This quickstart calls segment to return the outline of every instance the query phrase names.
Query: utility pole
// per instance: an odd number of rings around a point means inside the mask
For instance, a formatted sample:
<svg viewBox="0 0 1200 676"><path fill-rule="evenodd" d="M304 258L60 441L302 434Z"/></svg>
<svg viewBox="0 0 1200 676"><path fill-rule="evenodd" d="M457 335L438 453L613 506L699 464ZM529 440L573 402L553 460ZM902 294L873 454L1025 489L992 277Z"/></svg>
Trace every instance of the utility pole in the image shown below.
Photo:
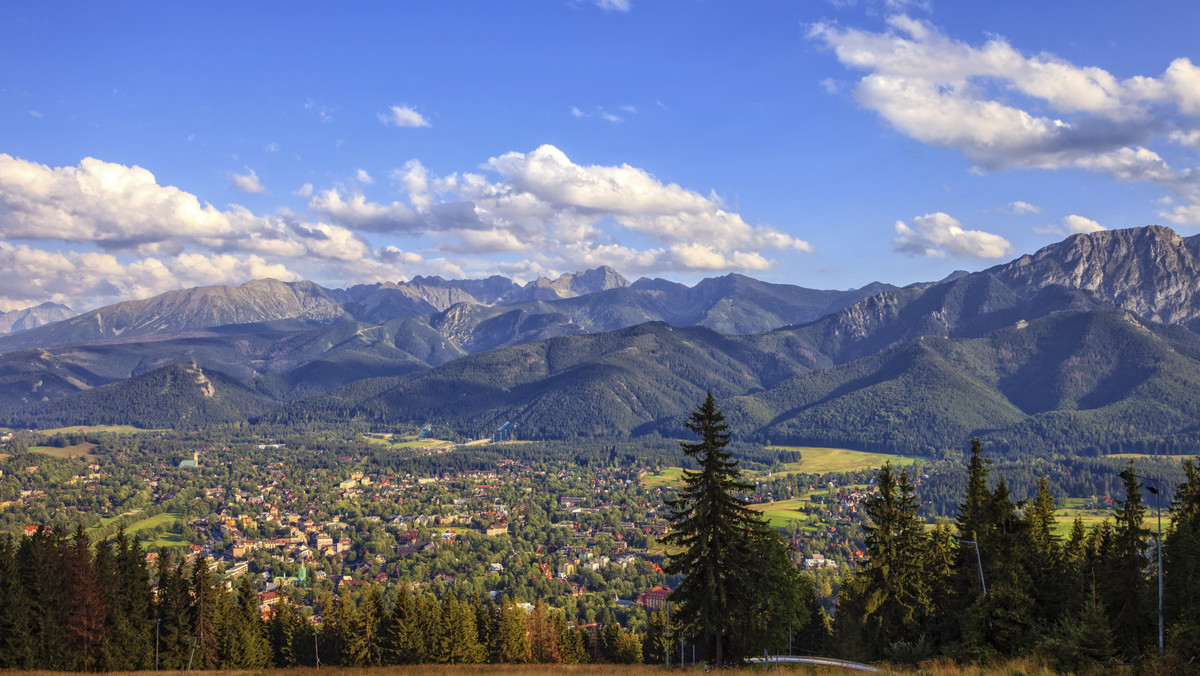
<svg viewBox="0 0 1200 676"><path fill-rule="evenodd" d="M977 556L977 561L979 576L981 581L982 595L986 597L986 587L979 548L978 542L976 541L958 539L957 541L961 543L965 543L973 545Z"/></svg>
<svg viewBox="0 0 1200 676"><path fill-rule="evenodd" d="M315 666L318 670L320 666L319 656L318 639L318 633L315 626L313 631L314 641L314 648Z"/></svg>
<svg viewBox="0 0 1200 676"><path fill-rule="evenodd" d="M1147 491L1156 496L1157 526L1157 539L1156 543L1157 557L1158 597L1158 644L1160 655L1164 653L1163 587L1162 537L1161 516L1161 484L1159 480L1147 478L1143 478L1143 485ZM1121 478L1135 483L1138 477L1127 468L1118 474ZM1153 486L1146 484L1153 481Z"/></svg>
<svg viewBox="0 0 1200 676"><path fill-rule="evenodd" d="M159 671L159 625L161 621L161 618L155 618L155 671Z"/></svg>

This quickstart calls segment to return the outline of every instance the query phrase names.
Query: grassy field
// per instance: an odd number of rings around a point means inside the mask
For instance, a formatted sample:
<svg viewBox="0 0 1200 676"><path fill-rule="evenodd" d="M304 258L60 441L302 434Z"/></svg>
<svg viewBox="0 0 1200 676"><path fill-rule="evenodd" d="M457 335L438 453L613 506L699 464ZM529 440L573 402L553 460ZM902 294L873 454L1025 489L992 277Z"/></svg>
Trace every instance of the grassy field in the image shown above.
<svg viewBox="0 0 1200 676"><path fill-rule="evenodd" d="M835 448L769 446L769 450L790 451L799 451L802 458L800 462L785 464L783 472L817 473L842 472L878 468L890 460L894 466L902 466L912 464L915 459L893 454L875 453Z"/></svg>
<svg viewBox="0 0 1200 676"><path fill-rule="evenodd" d="M806 522L809 518L799 510L809 502L808 496L780 501L750 505L750 508L760 512L765 516L772 527L781 527L796 521ZM816 530L814 525L811 530Z"/></svg>
<svg viewBox="0 0 1200 676"><path fill-rule="evenodd" d="M54 428L42 430L38 430L39 433L50 435L61 433L94 432L108 432L118 434L132 434L158 430L144 429L128 425L94 425L92 426L74 426Z"/></svg>
<svg viewBox="0 0 1200 676"><path fill-rule="evenodd" d="M770 446L771 450L800 451L802 459L798 462L784 464L782 469L770 473L777 474L798 473L817 474L879 468L886 462L890 461L897 466L911 465L915 459L893 454L875 453L833 448ZM649 487L662 486L677 487L681 485L682 467L667 467L658 472L652 472L642 478L642 484ZM749 479L766 476L769 472L757 471L746 471L743 476Z"/></svg>
<svg viewBox="0 0 1200 676"><path fill-rule="evenodd" d="M71 446L58 447L50 446L35 446L28 449L31 452L39 453L60 459L85 458L90 459L97 456L90 455L90 451L97 446L89 442L83 442L83 443Z"/></svg>
<svg viewBox="0 0 1200 676"><path fill-rule="evenodd" d="M679 467L668 467L658 471L649 473L642 478L641 482L644 486L651 487L665 486L668 487L678 487L682 485L682 480L683 468Z"/></svg>
<svg viewBox="0 0 1200 676"><path fill-rule="evenodd" d="M165 512L160 514L135 522L126 527L126 533L132 535L161 526L168 530L160 535L151 543L160 548L180 546L188 544L179 533L169 532L183 521L183 514L176 512ZM95 532L124 517L117 516L102 519L99 527L87 530L93 537Z"/></svg>
<svg viewBox="0 0 1200 676"><path fill-rule="evenodd" d="M420 450L431 450L439 448L449 448L455 445L450 441L427 438L418 440L414 435L397 436L390 434L385 435L365 435L363 438L365 442L372 445L385 446L396 449L402 448Z"/></svg>

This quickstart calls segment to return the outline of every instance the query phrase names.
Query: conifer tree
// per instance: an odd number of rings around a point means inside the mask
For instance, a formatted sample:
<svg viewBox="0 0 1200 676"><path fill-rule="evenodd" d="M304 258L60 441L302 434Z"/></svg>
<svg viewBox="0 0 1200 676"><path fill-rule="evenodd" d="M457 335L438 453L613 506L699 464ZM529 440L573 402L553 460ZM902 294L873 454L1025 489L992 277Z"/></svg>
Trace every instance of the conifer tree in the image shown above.
<svg viewBox="0 0 1200 676"><path fill-rule="evenodd" d="M382 629L385 611L378 589L374 585L370 585L363 591L359 604L351 618L350 631L348 638L349 664L358 667L370 667L383 665L384 642Z"/></svg>
<svg viewBox="0 0 1200 676"><path fill-rule="evenodd" d="M513 664L529 662L530 648L524 611L519 608L511 597L505 595L497 605L493 653L492 658L494 662Z"/></svg>
<svg viewBox="0 0 1200 676"><path fill-rule="evenodd" d="M266 667L274 661L271 646L267 640L265 627L258 609L258 597L254 591L249 577L242 577L238 586L236 604L226 610L221 629L221 663L223 667L237 669L257 669Z"/></svg>
<svg viewBox="0 0 1200 676"><path fill-rule="evenodd" d="M425 642L423 629L426 625L418 615L418 603L411 589L406 585L402 587L383 627L384 660L388 664L413 664L423 662L425 655Z"/></svg>
<svg viewBox="0 0 1200 676"><path fill-rule="evenodd" d="M738 493L750 490L751 486L741 480L736 461L726 449L730 438L727 425L710 392L685 423L688 429L699 436L699 442L681 444L682 451L700 466L700 471L684 471L684 488L666 505L672 510L671 529L663 541L680 549L669 558L666 573L685 576L669 598L678 605L678 617L710 643L713 663L719 668L724 664L728 646L731 657L738 658L747 647L744 641L727 646L726 637L748 625L755 629L762 627L763 616L745 613L747 609L761 610L768 605L762 594L779 591L767 589L763 579L790 581L790 561L786 571L774 569L782 543L772 544L779 536L764 525L761 515L749 509Z"/></svg>
<svg viewBox="0 0 1200 676"><path fill-rule="evenodd" d="M861 623L863 640L870 654L881 657L894 642L916 642L923 633L924 624L931 614L932 606L928 563L929 557L928 540L917 514L918 504L906 472L902 470L897 477L889 461L876 475L876 492L864 502L867 520L864 524L866 562L857 575L861 580Z"/></svg>
<svg viewBox="0 0 1200 676"><path fill-rule="evenodd" d="M335 602L330 595L325 594L321 603L322 611L322 621L319 633L319 653L321 664L342 666L346 665L347 650L351 613L352 609L347 605L347 599L343 598Z"/></svg>
<svg viewBox="0 0 1200 676"><path fill-rule="evenodd" d="M302 663L315 665L314 636L297 612L295 607L288 598L284 597L272 607L266 624L266 628L272 664L280 669L297 666ZM298 658L299 653L307 655L312 659L302 660Z"/></svg>
<svg viewBox="0 0 1200 676"><path fill-rule="evenodd" d="M1146 573L1149 563L1147 552L1150 532L1143 524L1145 514L1140 491L1142 485L1133 472L1133 461L1122 474L1125 491L1124 499L1115 502L1111 547L1102 563L1103 575L1100 579L1105 580L1103 600L1109 613L1118 651L1130 658L1140 654L1143 647L1150 644L1153 631L1153 621L1150 603L1150 581Z"/></svg>
<svg viewBox="0 0 1200 676"><path fill-rule="evenodd" d="M152 641L153 600L149 574L140 541L135 537L127 537L122 529L117 536L116 566L120 592L120 606L124 621L124 642L127 652L126 659L133 669L148 669L153 666Z"/></svg>
<svg viewBox="0 0 1200 676"><path fill-rule="evenodd" d="M159 589L155 610L158 623L158 649L160 666L165 669L181 670L186 667L188 655L191 647L191 608L190 591L188 585L186 560L181 556L173 566L170 556L164 556L159 563L160 576Z"/></svg>
<svg viewBox="0 0 1200 676"><path fill-rule="evenodd" d="M438 649L436 655L438 662L452 664L471 664L484 662L487 655L486 647L479 641L475 618L471 612L470 605L464 602L454 594L446 594L441 605Z"/></svg>
<svg viewBox="0 0 1200 676"><path fill-rule="evenodd" d="M71 540L66 544L62 557L61 575L64 587L65 647L76 669L91 671L96 669L99 664L105 631L105 612L96 580L90 540L83 530L82 526L78 526Z"/></svg>
<svg viewBox="0 0 1200 676"><path fill-rule="evenodd" d="M1168 649L1183 662L1200 655L1200 463L1200 459L1189 459L1184 462L1185 481L1177 486L1172 504L1170 525L1164 540L1164 608L1165 622L1168 628Z"/></svg>
<svg viewBox="0 0 1200 676"><path fill-rule="evenodd" d="M661 606L649 613L648 624L643 650L646 661L650 664L666 664L670 649L671 634L669 622L666 612L665 607Z"/></svg>
<svg viewBox="0 0 1200 676"><path fill-rule="evenodd" d="M20 578L17 557L17 545L8 533L0 533L0 669L32 669L32 647L30 643L27 614L28 608Z"/></svg>
<svg viewBox="0 0 1200 676"><path fill-rule="evenodd" d="M25 601L27 608L27 625L31 652L32 664L42 669L63 670L69 667L63 647L65 643L63 634L64 614L63 589L58 572L61 566L61 536L44 527L39 527L35 533L22 539L17 550L18 577L25 591Z"/></svg>
<svg viewBox="0 0 1200 676"><path fill-rule="evenodd" d="M530 661L537 663L560 663L562 659L558 644L557 617L551 614L549 607L543 599L539 597L527 619L530 653Z"/></svg>
<svg viewBox="0 0 1200 676"><path fill-rule="evenodd" d="M219 663L219 644L217 632L219 617L219 601L217 592L211 581L207 560L199 557L195 561L192 569L191 590L192 599L190 619L191 636L195 646L194 653L188 654L193 669L215 668Z"/></svg>
<svg viewBox="0 0 1200 676"><path fill-rule="evenodd" d="M1028 547L1030 554L1026 561L1028 566L1030 582L1033 593L1033 608L1037 623L1045 627L1051 626L1062 614L1070 593L1070 587L1061 539L1056 532L1055 501L1050 491L1045 473L1038 480L1036 497L1025 512L1025 530L1029 535Z"/></svg>

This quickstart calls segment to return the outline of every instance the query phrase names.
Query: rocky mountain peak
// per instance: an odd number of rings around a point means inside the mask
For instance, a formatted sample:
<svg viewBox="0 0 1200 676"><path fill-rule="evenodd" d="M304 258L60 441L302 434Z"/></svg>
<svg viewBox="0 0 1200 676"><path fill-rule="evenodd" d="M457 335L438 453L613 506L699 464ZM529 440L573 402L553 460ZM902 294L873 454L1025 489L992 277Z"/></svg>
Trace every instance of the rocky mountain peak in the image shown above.
<svg viewBox="0 0 1200 676"><path fill-rule="evenodd" d="M1153 225L1144 227L1079 234L989 270L1007 282L1036 287L1059 286L1087 291L1121 308L1158 322L1180 324L1200 317L1200 258L1194 245L1167 227Z"/></svg>

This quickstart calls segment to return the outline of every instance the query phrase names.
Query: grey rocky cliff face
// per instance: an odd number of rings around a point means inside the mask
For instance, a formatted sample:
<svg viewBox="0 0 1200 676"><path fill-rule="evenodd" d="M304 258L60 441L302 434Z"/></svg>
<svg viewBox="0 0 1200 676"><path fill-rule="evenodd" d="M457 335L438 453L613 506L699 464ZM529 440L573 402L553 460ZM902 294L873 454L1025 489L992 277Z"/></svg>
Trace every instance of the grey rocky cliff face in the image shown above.
<svg viewBox="0 0 1200 676"><path fill-rule="evenodd" d="M27 331L48 324L68 319L76 314L71 308L57 303L47 302L33 307L7 312L0 312L0 334Z"/></svg>
<svg viewBox="0 0 1200 676"><path fill-rule="evenodd" d="M1054 285L1091 292L1100 298L1130 312L1160 323L1184 323L1200 317L1200 240L1184 238L1164 226L1149 226L1141 228L1106 231L1077 235L989 271L1012 285L1039 288Z"/></svg>

